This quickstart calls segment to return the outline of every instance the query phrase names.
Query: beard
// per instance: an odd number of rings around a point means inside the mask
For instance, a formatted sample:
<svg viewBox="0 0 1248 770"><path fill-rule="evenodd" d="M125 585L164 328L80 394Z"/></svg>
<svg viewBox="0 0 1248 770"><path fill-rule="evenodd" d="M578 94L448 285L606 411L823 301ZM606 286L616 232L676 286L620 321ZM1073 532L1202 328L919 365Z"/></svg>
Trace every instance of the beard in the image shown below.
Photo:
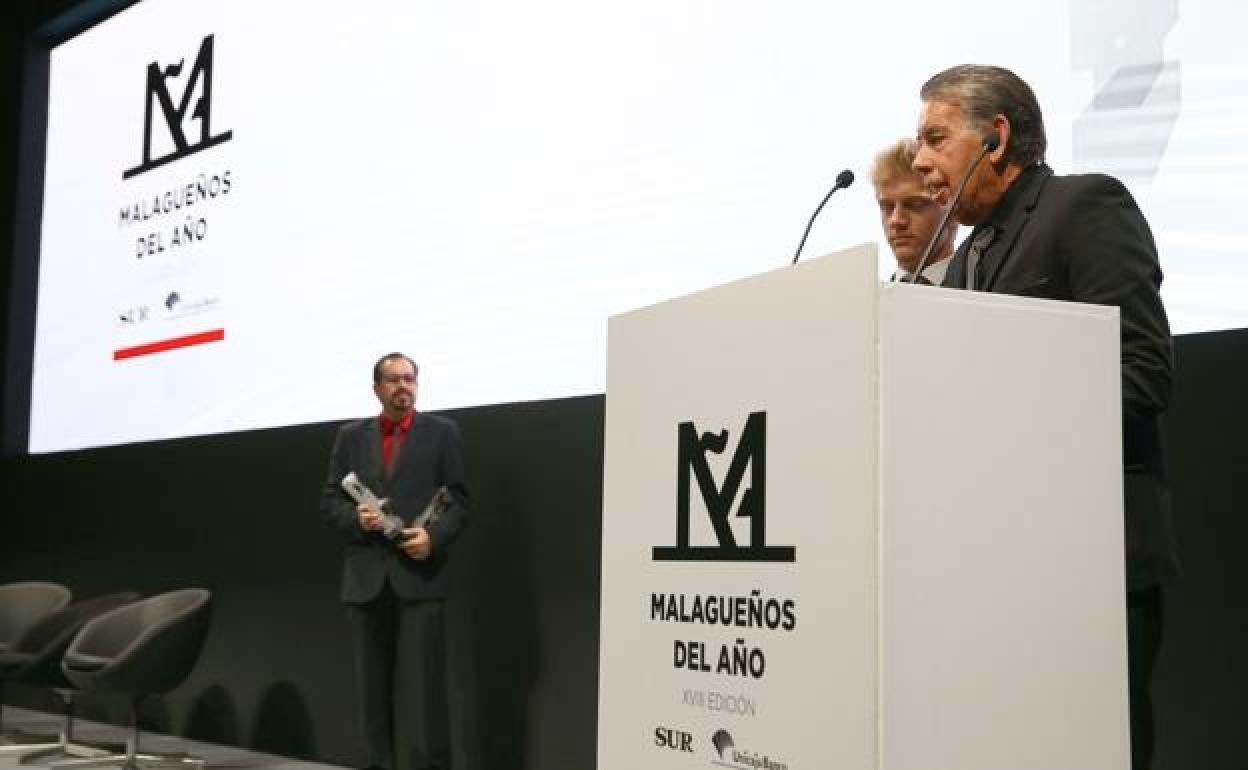
<svg viewBox="0 0 1248 770"><path fill-rule="evenodd" d="M410 408L414 402L414 395L403 390L395 393L390 397L389 402L390 407L396 411L405 411Z"/></svg>

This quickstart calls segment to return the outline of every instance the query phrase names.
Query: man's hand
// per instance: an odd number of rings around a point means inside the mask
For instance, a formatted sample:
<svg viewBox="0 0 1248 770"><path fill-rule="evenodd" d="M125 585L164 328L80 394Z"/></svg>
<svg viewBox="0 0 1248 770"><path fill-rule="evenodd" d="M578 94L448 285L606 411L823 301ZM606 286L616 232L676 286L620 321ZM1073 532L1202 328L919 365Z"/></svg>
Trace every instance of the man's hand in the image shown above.
<svg viewBox="0 0 1248 770"><path fill-rule="evenodd" d="M425 528L421 527L406 528L402 531L403 539L400 544L401 549L409 558L420 560L428 559L432 552L432 541Z"/></svg>
<svg viewBox="0 0 1248 770"><path fill-rule="evenodd" d="M358 522L361 529L366 532L378 532L382 531L383 527L382 515L371 507L365 504L359 504L357 508Z"/></svg>

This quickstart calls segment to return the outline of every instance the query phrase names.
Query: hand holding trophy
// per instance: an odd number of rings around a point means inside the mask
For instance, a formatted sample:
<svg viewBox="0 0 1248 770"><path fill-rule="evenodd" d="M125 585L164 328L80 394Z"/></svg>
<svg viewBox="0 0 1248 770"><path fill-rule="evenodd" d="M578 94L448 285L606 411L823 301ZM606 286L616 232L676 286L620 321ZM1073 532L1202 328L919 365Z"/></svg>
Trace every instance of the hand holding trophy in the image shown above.
<svg viewBox="0 0 1248 770"><path fill-rule="evenodd" d="M446 486L441 486L436 491L424 510L412 521L412 526L424 528L437 521L441 514L450 507L452 500L450 493Z"/></svg>
<svg viewBox="0 0 1248 770"><path fill-rule="evenodd" d="M380 517L381 525L380 531L388 539L394 542L400 542L403 538L404 523L400 517L386 511L388 500L379 498L360 480L353 470L342 479L341 485L345 492L359 505L363 506Z"/></svg>
<svg viewBox="0 0 1248 770"><path fill-rule="evenodd" d="M386 510L388 500L379 498L351 471L342 479L341 486L355 502L380 517L382 534L397 545L405 539L404 530L406 525L400 517ZM452 499L448 489L444 486L439 487L423 511L412 520L411 528L425 528L437 521L438 517L450 506Z"/></svg>

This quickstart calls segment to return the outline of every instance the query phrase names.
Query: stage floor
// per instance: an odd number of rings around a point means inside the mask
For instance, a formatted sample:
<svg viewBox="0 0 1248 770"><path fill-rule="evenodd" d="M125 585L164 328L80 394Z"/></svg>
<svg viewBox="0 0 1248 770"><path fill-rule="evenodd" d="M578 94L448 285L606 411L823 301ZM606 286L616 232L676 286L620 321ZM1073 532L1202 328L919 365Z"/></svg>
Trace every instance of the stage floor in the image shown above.
<svg viewBox="0 0 1248 770"><path fill-rule="evenodd" d="M144 732L140 739L140 753L188 754L204 759L206 768L232 768L264 770L339 770L338 766L304 761L232 747L188 740L180 737ZM61 722L60 715L4 706L4 730L57 735ZM75 721L74 736L76 741L101 742L124 744L129 732L126 728L79 719ZM42 763L21 764L19 758L24 752L5 749L0 751L0 770L25 770L29 768L47 767L45 759Z"/></svg>

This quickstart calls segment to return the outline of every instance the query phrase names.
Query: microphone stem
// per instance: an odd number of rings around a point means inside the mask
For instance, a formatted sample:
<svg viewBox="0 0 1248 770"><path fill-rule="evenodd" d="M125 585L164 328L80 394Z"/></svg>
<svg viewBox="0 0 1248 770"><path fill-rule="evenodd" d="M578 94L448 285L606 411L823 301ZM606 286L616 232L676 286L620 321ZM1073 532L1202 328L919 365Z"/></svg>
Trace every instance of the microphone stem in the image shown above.
<svg viewBox="0 0 1248 770"><path fill-rule="evenodd" d="M796 265L813 224L818 215L830 198L841 186L838 184L831 188L822 200L811 216L806 226L805 230L792 260L791 265Z"/></svg>
<svg viewBox="0 0 1248 770"><path fill-rule="evenodd" d="M989 148L987 144L984 144L975 159L968 167L962 178L952 199L945 211L924 252L908 282L915 283L925 267L929 258L945 227L968 182L971 175L988 152Z"/></svg>

